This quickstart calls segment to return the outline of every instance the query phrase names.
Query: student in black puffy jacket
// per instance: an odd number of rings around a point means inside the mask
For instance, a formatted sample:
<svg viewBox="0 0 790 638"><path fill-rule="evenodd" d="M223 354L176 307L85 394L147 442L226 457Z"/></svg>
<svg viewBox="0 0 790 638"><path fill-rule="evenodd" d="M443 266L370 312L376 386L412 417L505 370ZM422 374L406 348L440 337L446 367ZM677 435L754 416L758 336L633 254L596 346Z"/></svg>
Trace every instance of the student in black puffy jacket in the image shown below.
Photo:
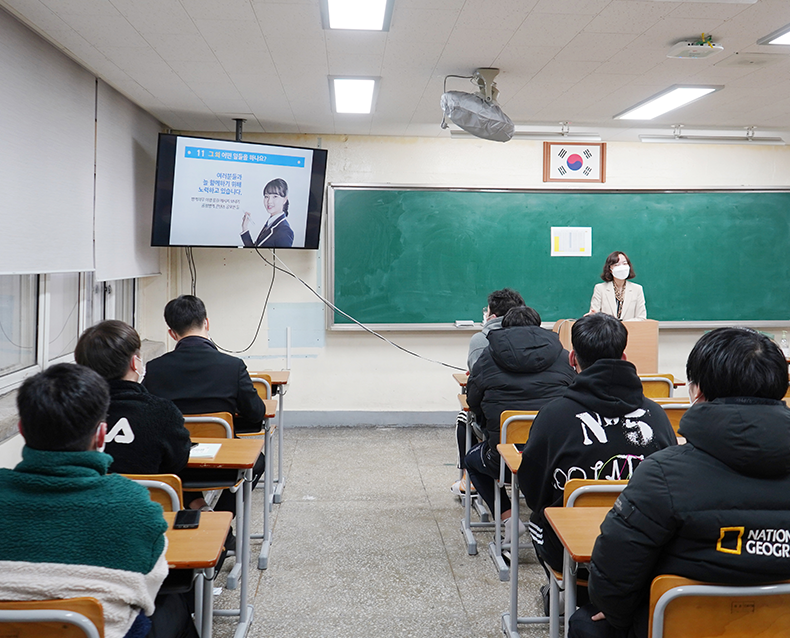
<svg viewBox="0 0 790 638"><path fill-rule="evenodd" d="M534 421L518 473L519 485L531 510L529 529L538 557L556 571L562 571L563 547L543 514L546 507L562 506L565 483L571 478L616 480L629 479L636 468L648 455L676 443L676 435L663 409L645 396L635 366L624 359L628 333L622 322L604 312L581 317L573 326L571 362L579 373L564 395L545 406Z"/></svg>
<svg viewBox="0 0 790 638"><path fill-rule="evenodd" d="M681 420L679 431L688 443L660 451L644 460L604 521L591 558L589 588L592 604L581 608L571 617L571 637L647 637L648 591L655 575L670 573L701 581L742 585L790 580L790 412L781 401L788 387L788 367L780 350L770 339L748 328L722 328L705 334L694 347L686 364L690 398L696 402Z"/></svg>
<svg viewBox="0 0 790 638"><path fill-rule="evenodd" d="M577 374L569 363L569 353L563 349L556 333L540 328L540 315L531 308L524 306L510 309L502 320L502 329L488 333L489 345L474 365L467 383L467 401L488 438L468 451L465 461L471 480L481 497L493 513L496 481L499 474L500 457L495 448L500 440L500 414L506 410L538 410L549 401L561 395ZM510 518L510 501L504 489L501 489L502 521Z"/></svg>

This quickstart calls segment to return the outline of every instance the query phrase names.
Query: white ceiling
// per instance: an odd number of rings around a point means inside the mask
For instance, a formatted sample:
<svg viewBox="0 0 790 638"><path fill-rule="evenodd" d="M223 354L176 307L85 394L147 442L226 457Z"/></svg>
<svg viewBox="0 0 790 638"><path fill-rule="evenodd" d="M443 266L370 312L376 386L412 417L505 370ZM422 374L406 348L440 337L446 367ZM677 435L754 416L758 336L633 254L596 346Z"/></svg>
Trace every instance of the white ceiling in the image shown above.
<svg viewBox="0 0 790 638"><path fill-rule="evenodd" d="M758 46L756 41L790 22L790 0L755 0L713 2L653 0L395 0L390 32L323 31L317 0L0 0L0 5L174 130L232 131L234 117L246 117L245 131L300 133L441 136L439 99L446 74L470 75L477 67L499 67L500 106L518 124L559 130L558 121L571 121L571 129L600 131L606 140L635 137L634 123L614 121L612 116L678 82L722 85L726 88L649 124L669 134L671 124L683 124L689 129L739 130L756 125L758 133L790 131L790 47ZM370 115L337 115L330 108L328 78L331 74L381 77L375 112ZM696 40L701 33L710 34L726 51L703 60L667 59L666 52L679 40ZM450 79L447 88L474 91L467 80Z"/></svg>

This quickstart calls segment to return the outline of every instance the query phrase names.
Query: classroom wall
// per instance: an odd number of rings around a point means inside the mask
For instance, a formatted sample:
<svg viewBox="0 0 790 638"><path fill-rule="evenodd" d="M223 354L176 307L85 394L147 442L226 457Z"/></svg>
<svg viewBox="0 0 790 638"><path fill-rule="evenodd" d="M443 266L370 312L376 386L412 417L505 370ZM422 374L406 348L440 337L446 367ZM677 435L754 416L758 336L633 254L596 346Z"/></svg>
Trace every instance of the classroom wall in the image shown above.
<svg viewBox="0 0 790 638"><path fill-rule="evenodd" d="M411 356L366 333L326 332L321 302L298 281L277 272L258 340L243 355L250 369L286 368L285 327L291 325L290 360L293 381L285 400L290 424L300 425L449 423L457 407L457 388L447 367ZM328 182L338 184L374 184L482 187L547 188L542 181L542 142L514 141L503 144L478 140L344 136L250 135L243 136L248 141L323 147L329 150ZM790 150L783 147L719 145L650 145L635 143L609 143L606 188L784 188L790 185ZM253 250L194 249L197 272L196 292L207 304L213 338L224 348L241 351L252 341L273 272ZM161 309L169 298L190 291L190 277L182 249L170 249L162 276L140 281L139 330L146 339L167 341ZM387 332L384 336L427 358L464 368L470 332L460 330L445 332ZM684 379L685 360L702 329L662 329L660 333L659 369ZM278 256L291 270L322 294L325 290L326 241L322 231L322 248L317 252L279 251ZM470 316L478 317L486 299L469 299ZM670 275L683 287L682 263ZM631 255L638 270L639 255ZM263 249L262 254L269 259L272 252ZM529 304L529 290L521 291ZM650 315L650 294L645 291Z"/></svg>

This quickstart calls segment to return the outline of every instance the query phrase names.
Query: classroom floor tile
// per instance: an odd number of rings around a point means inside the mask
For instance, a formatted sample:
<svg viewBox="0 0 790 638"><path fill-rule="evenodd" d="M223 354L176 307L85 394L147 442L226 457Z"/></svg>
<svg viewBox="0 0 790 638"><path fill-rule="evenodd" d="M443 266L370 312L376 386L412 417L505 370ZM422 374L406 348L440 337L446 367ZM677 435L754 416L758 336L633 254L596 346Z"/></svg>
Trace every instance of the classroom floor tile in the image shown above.
<svg viewBox="0 0 790 638"><path fill-rule="evenodd" d="M373 428L286 428L284 450L285 484L282 503L272 508L273 539L267 571L256 569L260 541L253 540L249 597L256 611L249 638L292 636L303 638L371 638L399 636L426 638L451 635L461 638L497 638L501 636L501 613L508 608L509 583L500 581L487 551L492 532L477 531L479 554L468 556L459 527L463 511L460 500L448 491L457 474L453 426L443 427ZM520 551L520 615L538 615L540 608L538 589L546 579L530 545ZM234 564L230 558L214 584L224 590L214 601L218 609L238 606L238 591L224 589L227 572ZM262 530L262 482L254 493L252 531ZM236 625L231 618L215 618L214 637L231 638ZM547 625L520 628L523 637L547 638Z"/></svg>

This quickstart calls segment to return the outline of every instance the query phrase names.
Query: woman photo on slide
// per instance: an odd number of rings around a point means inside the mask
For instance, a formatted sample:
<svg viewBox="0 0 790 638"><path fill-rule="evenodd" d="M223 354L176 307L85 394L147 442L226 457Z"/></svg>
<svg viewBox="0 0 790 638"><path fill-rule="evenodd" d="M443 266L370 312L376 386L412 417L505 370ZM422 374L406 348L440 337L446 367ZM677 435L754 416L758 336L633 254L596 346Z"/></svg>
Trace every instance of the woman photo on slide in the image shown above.
<svg viewBox="0 0 790 638"><path fill-rule="evenodd" d="M263 190L264 206L269 216L266 223L253 243L249 229L251 214L245 211L242 221L242 230L241 237L244 247L264 247L268 248L283 247L292 247L294 234L287 220L289 203L288 196L288 186L285 180L277 178L267 183Z"/></svg>

